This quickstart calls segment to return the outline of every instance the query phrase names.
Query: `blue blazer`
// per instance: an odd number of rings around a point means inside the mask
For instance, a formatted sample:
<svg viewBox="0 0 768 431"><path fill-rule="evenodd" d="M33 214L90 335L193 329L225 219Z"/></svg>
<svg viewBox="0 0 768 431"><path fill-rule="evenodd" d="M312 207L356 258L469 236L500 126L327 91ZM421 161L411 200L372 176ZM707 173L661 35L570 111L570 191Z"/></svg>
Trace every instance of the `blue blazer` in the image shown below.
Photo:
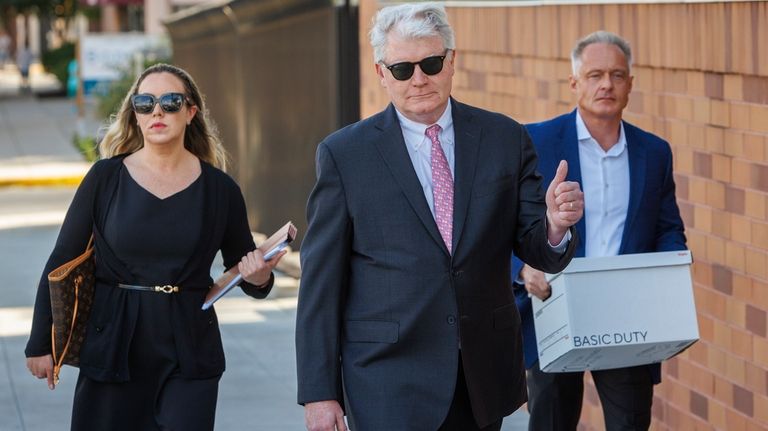
<svg viewBox="0 0 768 431"><path fill-rule="evenodd" d="M676 201L671 148L667 142L624 121L624 129L627 142L630 176L630 193L628 209L619 254L626 254L680 250L686 249L686 241L683 224ZM544 179L544 184L549 184L553 178L560 160L566 160L568 164L567 180L582 183L576 124L576 109L571 112L547 121L526 126L539 157L538 168ZM526 368L531 368L537 360L538 356L530 299L524 287L515 284L515 299L521 314ZM577 245L576 257L584 257L586 235L584 217L575 225L580 238L585 238ZM515 256L512 267L513 280L517 279L524 262ZM654 381L660 381L660 367L654 367Z"/></svg>

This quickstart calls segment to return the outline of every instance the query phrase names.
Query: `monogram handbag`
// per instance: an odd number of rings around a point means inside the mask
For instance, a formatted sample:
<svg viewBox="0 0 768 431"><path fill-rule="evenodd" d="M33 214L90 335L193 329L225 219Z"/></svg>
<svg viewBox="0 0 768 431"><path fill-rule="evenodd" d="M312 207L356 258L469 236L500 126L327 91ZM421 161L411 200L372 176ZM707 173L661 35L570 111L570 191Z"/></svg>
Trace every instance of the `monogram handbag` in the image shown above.
<svg viewBox="0 0 768 431"><path fill-rule="evenodd" d="M60 370L63 365L79 366L80 349L85 337L87 321L92 307L95 284L95 263L93 253L93 234L83 254L53 270L48 275L52 314L52 353L54 365L54 382L58 384Z"/></svg>

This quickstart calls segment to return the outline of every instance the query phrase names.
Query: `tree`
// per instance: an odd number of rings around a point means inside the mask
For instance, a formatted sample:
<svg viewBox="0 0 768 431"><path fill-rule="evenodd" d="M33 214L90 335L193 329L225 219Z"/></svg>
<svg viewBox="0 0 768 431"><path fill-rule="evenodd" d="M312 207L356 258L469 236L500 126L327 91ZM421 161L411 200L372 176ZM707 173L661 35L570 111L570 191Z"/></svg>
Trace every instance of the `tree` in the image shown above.
<svg viewBox="0 0 768 431"><path fill-rule="evenodd" d="M37 13L41 16L70 18L77 12L78 4L78 0L0 0L0 11L6 12L3 9L15 9L15 12L24 14L31 13Z"/></svg>
<svg viewBox="0 0 768 431"><path fill-rule="evenodd" d="M74 17L78 10L79 6L78 0L0 0L0 27L5 28L11 38L12 42L11 47L14 52L17 45L17 40L18 36L16 26L16 16L21 15L26 17L32 14L36 14L40 20L40 31L41 51L45 52L48 49L45 35L51 28L51 21L55 18L63 18L68 19Z"/></svg>

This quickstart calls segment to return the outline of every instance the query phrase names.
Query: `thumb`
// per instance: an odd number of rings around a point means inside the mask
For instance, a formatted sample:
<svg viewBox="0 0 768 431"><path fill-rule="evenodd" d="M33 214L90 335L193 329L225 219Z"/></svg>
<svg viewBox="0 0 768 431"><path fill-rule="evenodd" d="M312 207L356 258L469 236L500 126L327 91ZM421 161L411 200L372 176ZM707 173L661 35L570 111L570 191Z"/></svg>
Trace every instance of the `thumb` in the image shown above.
<svg viewBox="0 0 768 431"><path fill-rule="evenodd" d="M561 182L565 181L567 174L568 170L568 166L567 161L561 160L558 166L553 182L554 185L560 184Z"/></svg>

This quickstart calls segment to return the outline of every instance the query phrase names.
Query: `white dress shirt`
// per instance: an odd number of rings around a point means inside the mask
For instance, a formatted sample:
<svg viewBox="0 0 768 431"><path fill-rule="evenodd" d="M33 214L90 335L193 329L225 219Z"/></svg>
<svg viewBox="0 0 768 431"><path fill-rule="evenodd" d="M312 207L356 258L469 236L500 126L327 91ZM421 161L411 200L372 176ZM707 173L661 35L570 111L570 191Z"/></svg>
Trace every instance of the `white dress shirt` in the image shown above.
<svg viewBox="0 0 768 431"><path fill-rule="evenodd" d="M628 209L630 188L629 164L626 138L622 121L618 141L606 152L591 135L577 110L576 123L580 163L585 209L584 215L586 232L585 245L585 257L618 256Z"/></svg>
<svg viewBox="0 0 768 431"><path fill-rule="evenodd" d="M419 123L408 119L396 109L397 114L408 153L433 217L435 216L432 180L431 157L431 141L426 135L426 129L433 125ZM441 127L438 138L447 160L455 185L455 136L453 124L451 103L448 103L445 110L436 123ZM556 246L551 245L556 252L564 252L571 237L570 231L567 231L562 241Z"/></svg>

